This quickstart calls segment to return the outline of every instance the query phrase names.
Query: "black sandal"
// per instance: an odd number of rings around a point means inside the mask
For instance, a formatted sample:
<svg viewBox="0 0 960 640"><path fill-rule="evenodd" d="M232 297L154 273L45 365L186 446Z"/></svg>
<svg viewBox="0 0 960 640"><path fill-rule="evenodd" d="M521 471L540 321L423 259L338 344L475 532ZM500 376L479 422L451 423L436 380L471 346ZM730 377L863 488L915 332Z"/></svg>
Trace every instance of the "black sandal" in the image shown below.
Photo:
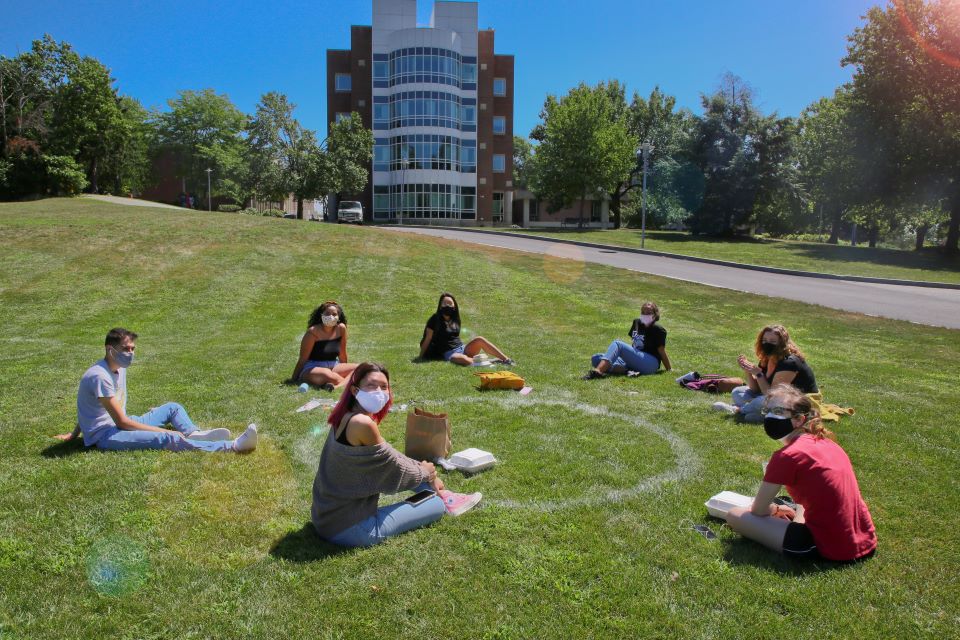
<svg viewBox="0 0 960 640"><path fill-rule="evenodd" d="M606 374L602 373L595 369L590 369L586 374L581 377L582 380L589 380L601 378L605 378Z"/></svg>

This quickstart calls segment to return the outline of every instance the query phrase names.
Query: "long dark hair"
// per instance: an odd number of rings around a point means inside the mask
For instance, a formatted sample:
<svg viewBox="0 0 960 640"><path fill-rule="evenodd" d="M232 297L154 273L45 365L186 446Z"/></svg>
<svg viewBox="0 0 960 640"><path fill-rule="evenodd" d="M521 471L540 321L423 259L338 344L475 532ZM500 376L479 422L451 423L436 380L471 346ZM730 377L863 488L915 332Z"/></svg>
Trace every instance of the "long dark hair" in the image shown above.
<svg viewBox="0 0 960 640"><path fill-rule="evenodd" d="M455 297L449 293L445 292L440 295L440 297L438 301L436 314L441 320L443 316L441 312L442 304L444 298L449 298L453 301L454 307L454 311L450 318L459 326L461 322L458 303Z"/></svg>
<svg viewBox="0 0 960 640"><path fill-rule="evenodd" d="M323 303L315 309L311 314L308 323L308 328L312 326L321 325L322 327L322 316L324 311L328 308L332 306L336 308L339 318L338 323L347 324L347 320L344 311L340 304L335 301L330 300Z"/></svg>
<svg viewBox="0 0 960 640"><path fill-rule="evenodd" d="M377 363L365 362L358 365L355 369L338 402L333 408L327 422L335 430L345 415L358 409L363 411L351 390L354 385L358 387L364 378L372 372L382 372L389 382L390 378L386 367ZM391 388L389 392L389 398L387 403L373 418L379 424L384 417L389 413L393 398Z"/></svg>

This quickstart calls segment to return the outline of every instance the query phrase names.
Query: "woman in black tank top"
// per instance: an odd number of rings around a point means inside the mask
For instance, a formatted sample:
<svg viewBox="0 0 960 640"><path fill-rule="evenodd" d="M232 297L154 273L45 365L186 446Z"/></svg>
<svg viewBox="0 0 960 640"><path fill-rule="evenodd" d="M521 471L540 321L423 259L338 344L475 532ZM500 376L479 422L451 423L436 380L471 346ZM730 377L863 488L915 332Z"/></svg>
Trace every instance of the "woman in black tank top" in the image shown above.
<svg viewBox="0 0 960 640"><path fill-rule="evenodd" d="M317 387L332 390L343 386L357 365L348 362L347 349L348 332L346 318L341 306L334 301L327 301L316 308L311 315L308 324L308 328L301 341L299 358L293 372L292 383L305 382Z"/></svg>

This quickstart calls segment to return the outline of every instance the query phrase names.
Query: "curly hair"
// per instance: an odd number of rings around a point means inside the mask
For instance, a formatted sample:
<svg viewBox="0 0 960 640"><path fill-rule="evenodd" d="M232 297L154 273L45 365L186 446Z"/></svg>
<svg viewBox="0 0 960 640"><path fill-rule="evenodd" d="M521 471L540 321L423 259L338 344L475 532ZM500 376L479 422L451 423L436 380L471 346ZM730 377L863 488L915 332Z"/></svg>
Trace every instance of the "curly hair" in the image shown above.
<svg viewBox="0 0 960 640"><path fill-rule="evenodd" d="M335 301L330 300L324 302L313 311L310 316L307 327L322 325L322 320L323 312L332 306L336 308L339 317L338 324L347 324L347 320L344 311L340 304Z"/></svg>
<svg viewBox="0 0 960 640"><path fill-rule="evenodd" d="M805 356L798 346L791 339L789 333L783 325L775 324L764 326L757 334L754 348L761 365L766 366L769 357L775 358L778 361L783 359L791 355L797 356L802 360L806 360ZM777 335L778 339L778 345L776 351L772 354L768 357L762 350L763 337L766 332L771 332Z"/></svg>

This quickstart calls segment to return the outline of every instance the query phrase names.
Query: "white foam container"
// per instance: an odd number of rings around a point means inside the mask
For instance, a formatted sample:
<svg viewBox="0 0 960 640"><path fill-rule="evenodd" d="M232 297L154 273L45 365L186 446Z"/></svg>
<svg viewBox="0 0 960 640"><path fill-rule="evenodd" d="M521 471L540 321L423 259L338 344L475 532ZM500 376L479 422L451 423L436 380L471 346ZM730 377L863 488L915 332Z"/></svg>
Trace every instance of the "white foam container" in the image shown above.
<svg viewBox="0 0 960 640"><path fill-rule="evenodd" d="M717 518L725 519L728 512L734 507L751 508L753 501L753 497L744 495L730 491L722 491L712 497L704 503L710 515Z"/></svg>
<svg viewBox="0 0 960 640"><path fill-rule="evenodd" d="M449 462L454 465L457 469L467 473L475 473L491 467L495 465L497 461L493 454L489 452L474 448L470 448L454 454L449 458Z"/></svg>

